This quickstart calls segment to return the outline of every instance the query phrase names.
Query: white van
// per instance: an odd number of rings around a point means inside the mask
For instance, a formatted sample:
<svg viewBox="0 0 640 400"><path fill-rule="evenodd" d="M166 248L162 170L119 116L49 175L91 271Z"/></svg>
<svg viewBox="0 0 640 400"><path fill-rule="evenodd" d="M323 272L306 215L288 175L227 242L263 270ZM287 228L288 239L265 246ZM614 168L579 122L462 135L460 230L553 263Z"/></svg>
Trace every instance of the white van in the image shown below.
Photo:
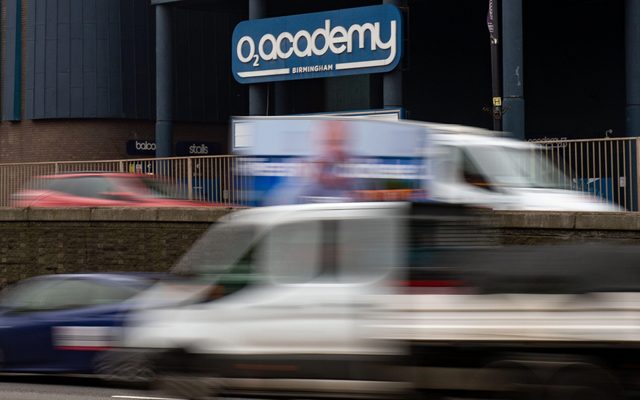
<svg viewBox="0 0 640 400"><path fill-rule="evenodd" d="M428 193L436 201L482 206L498 210L594 211L622 211L614 205L577 191L569 190L570 184L569 179L551 163L536 153L534 144L504 137L496 136L496 132L471 127L439 124L419 124L423 126L428 134L427 159L430 164L430 171L433 179L429 182Z"/></svg>
<svg viewBox="0 0 640 400"><path fill-rule="evenodd" d="M412 121L388 121L370 120L366 126L360 121L358 126L352 125L353 135L350 151L357 150L359 158L382 157L394 159L405 158L424 159L426 176L417 173L415 179L421 181L429 199L449 203L479 206L497 210L548 211L623 211L604 200L571 189L570 179L538 152L535 144L505 137L503 133L473 127ZM282 156L307 157L317 151L317 144L314 140L314 124L321 120L350 120L344 116L325 116L245 117L234 120L232 135L235 153L262 160L257 171L262 175L271 175L277 180L276 170L283 167ZM270 155L274 159L272 168L267 168ZM367 166L373 169L375 163ZM276 204L290 204L285 201Z"/></svg>
<svg viewBox="0 0 640 400"><path fill-rule="evenodd" d="M521 394L516 398L533 398L547 388L563 400L567 392L597 394L570 398L618 399L619 380L637 388L636 350L640 348L640 282L636 267L638 248L595 245L501 248L483 222L484 213L475 215L472 209L437 203L358 203L307 204L256 208L235 212L213 226L175 266L176 278L161 282L138 298L141 308L130 315L122 336L124 358L141 360L171 398L200 400L216 394L260 398L266 396L397 398L418 395L414 389L462 392L490 394Z"/></svg>
<svg viewBox="0 0 640 400"><path fill-rule="evenodd" d="M148 305L165 303L165 307L150 309L146 307L131 316L122 342L126 348L140 350L140 359L150 359L166 392L181 398L200 399L214 392L331 392L342 395L352 392L376 393L397 389L392 382L381 382L379 377L373 380L368 368L396 352L369 339L362 331L363 322L372 306L366 299L386 291L385 279L398 268L402 268L405 257L400 253L403 236L401 217L410 209L405 203L380 202L376 203L312 204L256 208L237 212L227 216L205 233L175 267L174 272L185 278L162 282L136 300ZM157 351L153 356L144 356L144 352ZM207 285L215 290L207 292Z"/></svg>

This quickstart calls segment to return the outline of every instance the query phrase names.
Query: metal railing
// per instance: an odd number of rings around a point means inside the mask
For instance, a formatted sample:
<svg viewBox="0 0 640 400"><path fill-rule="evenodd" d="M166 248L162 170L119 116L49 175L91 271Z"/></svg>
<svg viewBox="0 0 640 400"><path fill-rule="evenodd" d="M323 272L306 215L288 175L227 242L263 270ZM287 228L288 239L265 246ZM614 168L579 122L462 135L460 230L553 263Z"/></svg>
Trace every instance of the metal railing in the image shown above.
<svg viewBox="0 0 640 400"><path fill-rule="evenodd" d="M233 172L237 170L240 158L233 156L204 156L194 157L113 160L28 163L22 164L0 164L0 206L11 206L11 195L27 185L37 185L33 178L37 176L81 172L110 172L135 173L152 175L168 183L173 195L199 201L215 203L225 205L243 205L247 203L244 196L249 188L247 178L240 177Z"/></svg>
<svg viewBox="0 0 640 400"><path fill-rule="evenodd" d="M117 172L151 174L168 182L177 195L194 200L229 205L250 205L251 189L250 178L237 173L242 166L242 158L234 156L202 156L192 157L130 159L122 160L50 162L14 164L0 164L0 206L10 206L11 195L29 183L35 176L79 172ZM640 181L637 168L640 161L640 137L617 138L535 141L537 153L557 166L550 173L557 175L548 178L562 183L566 188L585 192L603 201L610 202L630 211L639 211L638 192ZM548 173L541 164L531 166L536 174Z"/></svg>
<svg viewBox="0 0 640 400"><path fill-rule="evenodd" d="M540 146L536 150L539 154L545 157L558 168L559 176L555 177L568 188L585 192L603 201L610 202L630 211L639 211L638 190L640 186L638 171L638 163L640 159L640 138L634 137L616 138L533 141Z"/></svg>

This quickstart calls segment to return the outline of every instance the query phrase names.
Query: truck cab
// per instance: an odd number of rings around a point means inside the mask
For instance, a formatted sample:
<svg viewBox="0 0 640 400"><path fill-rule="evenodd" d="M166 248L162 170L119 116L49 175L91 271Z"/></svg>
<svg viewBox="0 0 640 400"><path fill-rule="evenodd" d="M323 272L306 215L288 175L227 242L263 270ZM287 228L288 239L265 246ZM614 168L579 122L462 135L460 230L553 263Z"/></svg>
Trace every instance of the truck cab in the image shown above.
<svg viewBox="0 0 640 400"><path fill-rule="evenodd" d="M427 133L426 159L430 168L431 174L428 191L432 198L437 201L488 207L495 210L550 211L580 211L597 212L620 211L618 207L606 201L572 189L572 182L555 166L540 154L536 145L499 135L495 132L477 128L452 125L423 123L422 125Z"/></svg>
<svg viewBox="0 0 640 400"><path fill-rule="evenodd" d="M394 380L382 378L384 361L402 351L389 343L383 344L370 338L362 330L374 304L372 298L390 289L386 283L403 270L406 260L402 250L406 228L403 218L410 209L409 203L347 203L343 204L314 204L257 208L234 213L208 231L175 267L174 272L184 279L165 282L144 295L147 302L155 296L165 302L165 306L151 310L146 308L130 319L123 343L128 348L155 352L155 364L169 392L187 398L211 391L258 390L281 391L363 391L369 393L398 389ZM191 282L210 285L208 291L199 289L186 296L183 288ZM174 305L168 305L170 296L175 296ZM224 385L217 381L215 377L224 377Z"/></svg>

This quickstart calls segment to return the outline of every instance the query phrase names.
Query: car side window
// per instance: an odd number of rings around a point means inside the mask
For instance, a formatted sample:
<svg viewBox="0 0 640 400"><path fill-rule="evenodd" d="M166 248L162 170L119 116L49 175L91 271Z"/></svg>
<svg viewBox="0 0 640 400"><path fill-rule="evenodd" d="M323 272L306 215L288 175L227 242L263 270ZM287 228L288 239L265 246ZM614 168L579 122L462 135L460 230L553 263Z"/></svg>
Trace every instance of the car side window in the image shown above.
<svg viewBox="0 0 640 400"><path fill-rule="evenodd" d="M0 306L9 310L30 310L40 306L44 303L43 296L49 288L57 283L50 280L41 280L29 280L18 283L8 288L3 291Z"/></svg>
<svg viewBox="0 0 640 400"><path fill-rule="evenodd" d="M273 228L264 240L264 244L262 249L264 268L274 282L282 284L298 284L310 282L345 283L369 282L382 276L402 262L399 252L400 226L399 221L389 218L355 218L342 220L324 220L308 221L285 224Z"/></svg>
<svg viewBox="0 0 640 400"><path fill-rule="evenodd" d="M109 180L103 177L90 176L88 177L81 177L66 179L52 179L49 188L53 190L80 197L97 198L104 198L104 193L108 193L114 191L114 187Z"/></svg>
<svg viewBox="0 0 640 400"><path fill-rule="evenodd" d="M273 228L263 240L261 249L260 258L263 268L274 282L282 284L292 284L309 282L321 274L321 263L325 256L321 253L327 250L321 247L323 237L321 229L322 225L320 221L305 221L279 225Z"/></svg>
<svg viewBox="0 0 640 400"><path fill-rule="evenodd" d="M402 237L401 220L397 218L388 218L354 219L346 219L338 222L337 249L336 259L338 267L337 274L338 281L347 283L368 282L382 277L394 268L401 266L403 262L400 249Z"/></svg>

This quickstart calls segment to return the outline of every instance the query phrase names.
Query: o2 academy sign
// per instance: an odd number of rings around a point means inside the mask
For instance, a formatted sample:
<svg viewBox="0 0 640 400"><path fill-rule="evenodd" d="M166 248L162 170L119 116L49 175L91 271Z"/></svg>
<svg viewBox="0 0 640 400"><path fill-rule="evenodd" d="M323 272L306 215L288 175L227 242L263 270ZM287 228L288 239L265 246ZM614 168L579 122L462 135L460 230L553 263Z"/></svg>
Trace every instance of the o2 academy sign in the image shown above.
<svg viewBox="0 0 640 400"><path fill-rule="evenodd" d="M400 11L392 5L381 5L326 12L244 21L238 24L233 32L232 43L232 72L236 80L241 83L253 83L297 79L301 79L387 72L395 68L401 58L402 22Z"/></svg>

